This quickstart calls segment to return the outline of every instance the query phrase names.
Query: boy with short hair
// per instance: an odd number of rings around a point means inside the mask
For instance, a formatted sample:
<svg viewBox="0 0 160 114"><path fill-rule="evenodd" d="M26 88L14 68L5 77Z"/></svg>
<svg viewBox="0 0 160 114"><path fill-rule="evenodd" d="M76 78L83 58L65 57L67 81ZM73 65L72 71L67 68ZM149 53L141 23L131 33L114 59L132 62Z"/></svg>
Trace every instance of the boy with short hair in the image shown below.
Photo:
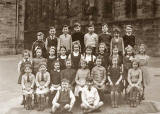
<svg viewBox="0 0 160 114"><path fill-rule="evenodd" d="M37 40L33 43L32 48L32 57L35 58L36 56L36 50L39 48L43 49L42 50L42 57L46 58L47 56L47 52L45 46L45 42L43 41L44 37L44 34L42 32L38 32L37 35Z"/></svg>
<svg viewBox="0 0 160 114"><path fill-rule="evenodd" d="M72 38L70 34L68 34L69 32L69 27L66 25L64 25L62 30L63 34L59 36L58 43L58 50L57 48L58 52L60 51L60 47L63 46L65 46L67 50L68 55L72 50Z"/></svg>
<svg viewBox="0 0 160 114"><path fill-rule="evenodd" d="M67 112L71 112L72 109L74 105L75 101L75 97L71 89L70 90L69 81L66 79L62 79L61 84L61 89L57 91L56 95L53 100L52 103L53 104L51 114L52 112L52 114L57 112L58 113L62 114Z"/></svg>
<svg viewBox="0 0 160 114"><path fill-rule="evenodd" d="M82 52L84 51L84 35L81 31L81 27L80 23L75 23L74 26L74 33L72 35L72 42L77 42L78 41L80 43Z"/></svg>
<svg viewBox="0 0 160 114"><path fill-rule="evenodd" d="M94 25L92 24L91 23L88 27L88 33L86 33L84 37L84 41L85 47L91 46L93 49L93 54L95 54L97 50L96 51L96 47L98 47L98 36L95 32L94 34Z"/></svg>
<svg viewBox="0 0 160 114"><path fill-rule="evenodd" d="M50 47L54 46L57 50L57 46L58 42L57 39L58 39L55 34L56 34L56 28L52 26L52 27L49 28L49 35L46 39L45 44L47 51L49 52Z"/></svg>
<svg viewBox="0 0 160 114"><path fill-rule="evenodd" d="M108 26L105 22L102 26L102 32L99 36L99 43L105 43L106 47L108 47L109 52L110 50L110 43L112 38L111 33L108 32Z"/></svg>
<svg viewBox="0 0 160 114"><path fill-rule="evenodd" d="M82 98L82 102L81 107L85 114L86 113L91 112L97 110L98 112L97 108L98 110L101 106L102 108L103 103L104 102L100 101L100 98L97 90L93 85L93 79L90 77L88 77L86 81L86 86L83 88L81 96Z"/></svg>

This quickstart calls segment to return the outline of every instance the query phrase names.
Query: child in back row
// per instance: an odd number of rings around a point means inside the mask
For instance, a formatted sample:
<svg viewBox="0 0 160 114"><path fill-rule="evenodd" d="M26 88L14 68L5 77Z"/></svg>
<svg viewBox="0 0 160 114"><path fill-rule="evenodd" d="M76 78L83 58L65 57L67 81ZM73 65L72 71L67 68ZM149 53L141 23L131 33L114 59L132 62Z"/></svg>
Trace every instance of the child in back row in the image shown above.
<svg viewBox="0 0 160 114"><path fill-rule="evenodd" d="M60 51L60 47L63 46L65 46L66 47L67 55L71 52L72 52L72 38L70 34L68 34L69 32L69 27L66 25L64 25L62 30L63 34L59 36L58 43L58 53Z"/></svg>
<svg viewBox="0 0 160 114"><path fill-rule="evenodd" d="M84 41L85 47L89 47L88 46L92 47L92 52L95 56L97 50L98 44L98 36L95 32L94 34L94 25L92 24L91 23L88 27L88 33L86 33L84 37Z"/></svg>
<svg viewBox="0 0 160 114"><path fill-rule="evenodd" d="M33 43L32 48L32 57L35 58L36 56L36 51L39 47L42 51L42 57L45 58L47 57L47 51L45 46L45 42L43 41L44 39L44 34L42 32L38 32L37 35L37 40Z"/></svg>

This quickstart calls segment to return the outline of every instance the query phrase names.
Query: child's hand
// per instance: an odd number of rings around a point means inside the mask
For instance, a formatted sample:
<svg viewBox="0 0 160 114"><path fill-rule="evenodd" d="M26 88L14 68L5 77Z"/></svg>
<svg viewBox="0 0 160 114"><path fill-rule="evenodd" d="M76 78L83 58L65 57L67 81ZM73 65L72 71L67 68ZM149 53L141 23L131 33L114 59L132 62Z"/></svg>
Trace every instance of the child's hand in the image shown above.
<svg viewBox="0 0 160 114"><path fill-rule="evenodd" d="M68 110L70 109L70 105L68 104L67 104L63 107Z"/></svg>
<svg viewBox="0 0 160 114"><path fill-rule="evenodd" d="M60 104L58 103L54 104L57 106L55 107L60 107Z"/></svg>
<svg viewBox="0 0 160 114"><path fill-rule="evenodd" d="M117 81L115 85L119 85L119 81L118 83Z"/></svg>
<svg viewBox="0 0 160 114"><path fill-rule="evenodd" d="M113 86L113 84L114 83L110 82L110 85Z"/></svg>

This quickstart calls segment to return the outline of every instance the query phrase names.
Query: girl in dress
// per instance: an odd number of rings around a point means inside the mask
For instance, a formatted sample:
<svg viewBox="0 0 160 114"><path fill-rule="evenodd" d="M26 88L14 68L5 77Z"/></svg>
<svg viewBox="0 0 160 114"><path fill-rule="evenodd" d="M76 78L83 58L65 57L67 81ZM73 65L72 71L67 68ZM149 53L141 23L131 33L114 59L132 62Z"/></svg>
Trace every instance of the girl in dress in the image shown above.
<svg viewBox="0 0 160 114"><path fill-rule="evenodd" d="M36 77L36 85L37 87L36 92L38 99L39 110L38 108L39 111L44 110L44 104L46 100L46 97L49 91L50 77L49 71L48 73L47 70L47 64L45 62L41 62L39 66L39 72L37 72Z"/></svg>
<svg viewBox="0 0 160 114"><path fill-rule="evenodd" d="M96 58L92 53L92 47L88 46L87 46L85 50L85 52L82 56L82 59L86 61L89 69L91 70L94 66L94 62Z"/></svg>
<svg viewBox="0 0 160 114"><path fill-rule="evenodd" d="M57 57L56 59L56 48L52 46L51 46L49 50L49 56L47 60L47 69L50 74L51 70L52 68L53 70L53 64L55 60L56 62Z"/></svg>
<svg viewBox="0 0 160 114"><path fill-rule="evenodd" d="M137 61L135 59L134 62L132 63L132 67L133 68L129 69L128 74L128 80L129 86L128 84L127 92L130 96L129 97L131 98L129 98L131 102L130 103L131 107L136 107L136 100L137 94L135 95L133 95L133 88L139 89L138 90L141 96L142 94L143 89L142 84L142 72L140 68L139 69L139 65Z"/></svg>
<svg viewBox="0 0 160 114"><path fill-rule="evenodd" d="M86 78L90 76L90 71L91 70L87 69L87 62L83 60L81 60L81 68L79 69L78 70L76 74L76 76L75 80L76 84L74 93L76 97L79 97L79 93L83 91L82 90L86 83Z"/></svg>
<svg viewBox="0 0 160 114"><path fill-rule="evenodd" d="M127 82L128 76L128 71L131 67L132 69L132 63L134 59L133 48L130 46L129 46L125 48L126 50L125 56L123 58L124 71L123 74L124 74L123 77L124 83L125 93L126 95L126 89L128 86L128 80Z"/></svg>
<svg viewBox="0 0 160 114"><path fill-rule="evenodd" d="M33 89L35 82L35 76L30 72L32 72L31 65L32 64L26 64L24 67L24 71L25 73L22 77L22 91L25 98L25 102L24 105L28 111L29 110L32 109L32 97L34 90Z"/></svg>
<svg viewBox="0 0 160 114"><path fill-rule="evenodd" d="M112 107L114 108L118 108L118 101L120 92L122 92L122 72L121 67L117 65L118 63L117 58L113 58L112 61L112 66L109 67L108 72L108 79L111 90L111 99Z"/></svg>
<svg viewBox="0 0 160 114"><path fill-rule="evenodd" d="M124 55L124 47L123 38L120 37L120 29L118 28L114 28L113 31L114 36L111 40L111 46L110 44L111 47L110 48L112 53L112 49L116 46L117 47L119 51L119 55L122 56Z"/></svg>
<svg viewBox="0 0 160 114"><path fill-rule="evenodd" d="M41 48L37 48L36 53L36 58L33 58L33 64L32 62L33 66L33 74L36 75L36 74L39 70L39 66L41 62L46 62L46 59L42 57L42 49Z"/></svg>
<svg viewBox="0 0 160 114"><path fill-rule="evenodd" d="M58 59L60 62L61 70L64 70L66 67L66 61L68 58L67 53L66 55L67 51L65 46L61 46L60 49L60 55Z"/></svg>
<svg viewBox="0 0 160 114"><path fill-rule="evenodd" d="M139 47L139 54L135 55L135 57L138 61L141 69L142 71L142 75L143 83L142 81L143 85L143 95L142 96L144 100L144 91L145 87L149 85L150 81L149 73L147 69L147 66L149 61L149 57L150 56L146 55L146 48L144 44L141 44Z"/></svg>
<svg viewBox="0 0 160 114"><path fill-rule="evenodd" d="M81 49L80 51L81 47L79 42L74 42L73 45L73 49L72 47L73 50L71 54L70 54L68 58L71 59L72 63L72 67L76 70L78 70L81 57Z"/></svg>

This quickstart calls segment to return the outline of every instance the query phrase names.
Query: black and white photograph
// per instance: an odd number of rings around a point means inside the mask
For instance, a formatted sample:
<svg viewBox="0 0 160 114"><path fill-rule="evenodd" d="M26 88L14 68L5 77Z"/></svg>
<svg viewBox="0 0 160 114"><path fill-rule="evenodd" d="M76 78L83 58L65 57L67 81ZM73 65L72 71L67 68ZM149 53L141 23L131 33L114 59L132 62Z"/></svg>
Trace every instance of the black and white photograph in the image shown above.
<svg viewBox="0 0 160 114"><path fill-rule="evenodd" d="M160 0L0 0L0 114L160 114Z"/></svg>

